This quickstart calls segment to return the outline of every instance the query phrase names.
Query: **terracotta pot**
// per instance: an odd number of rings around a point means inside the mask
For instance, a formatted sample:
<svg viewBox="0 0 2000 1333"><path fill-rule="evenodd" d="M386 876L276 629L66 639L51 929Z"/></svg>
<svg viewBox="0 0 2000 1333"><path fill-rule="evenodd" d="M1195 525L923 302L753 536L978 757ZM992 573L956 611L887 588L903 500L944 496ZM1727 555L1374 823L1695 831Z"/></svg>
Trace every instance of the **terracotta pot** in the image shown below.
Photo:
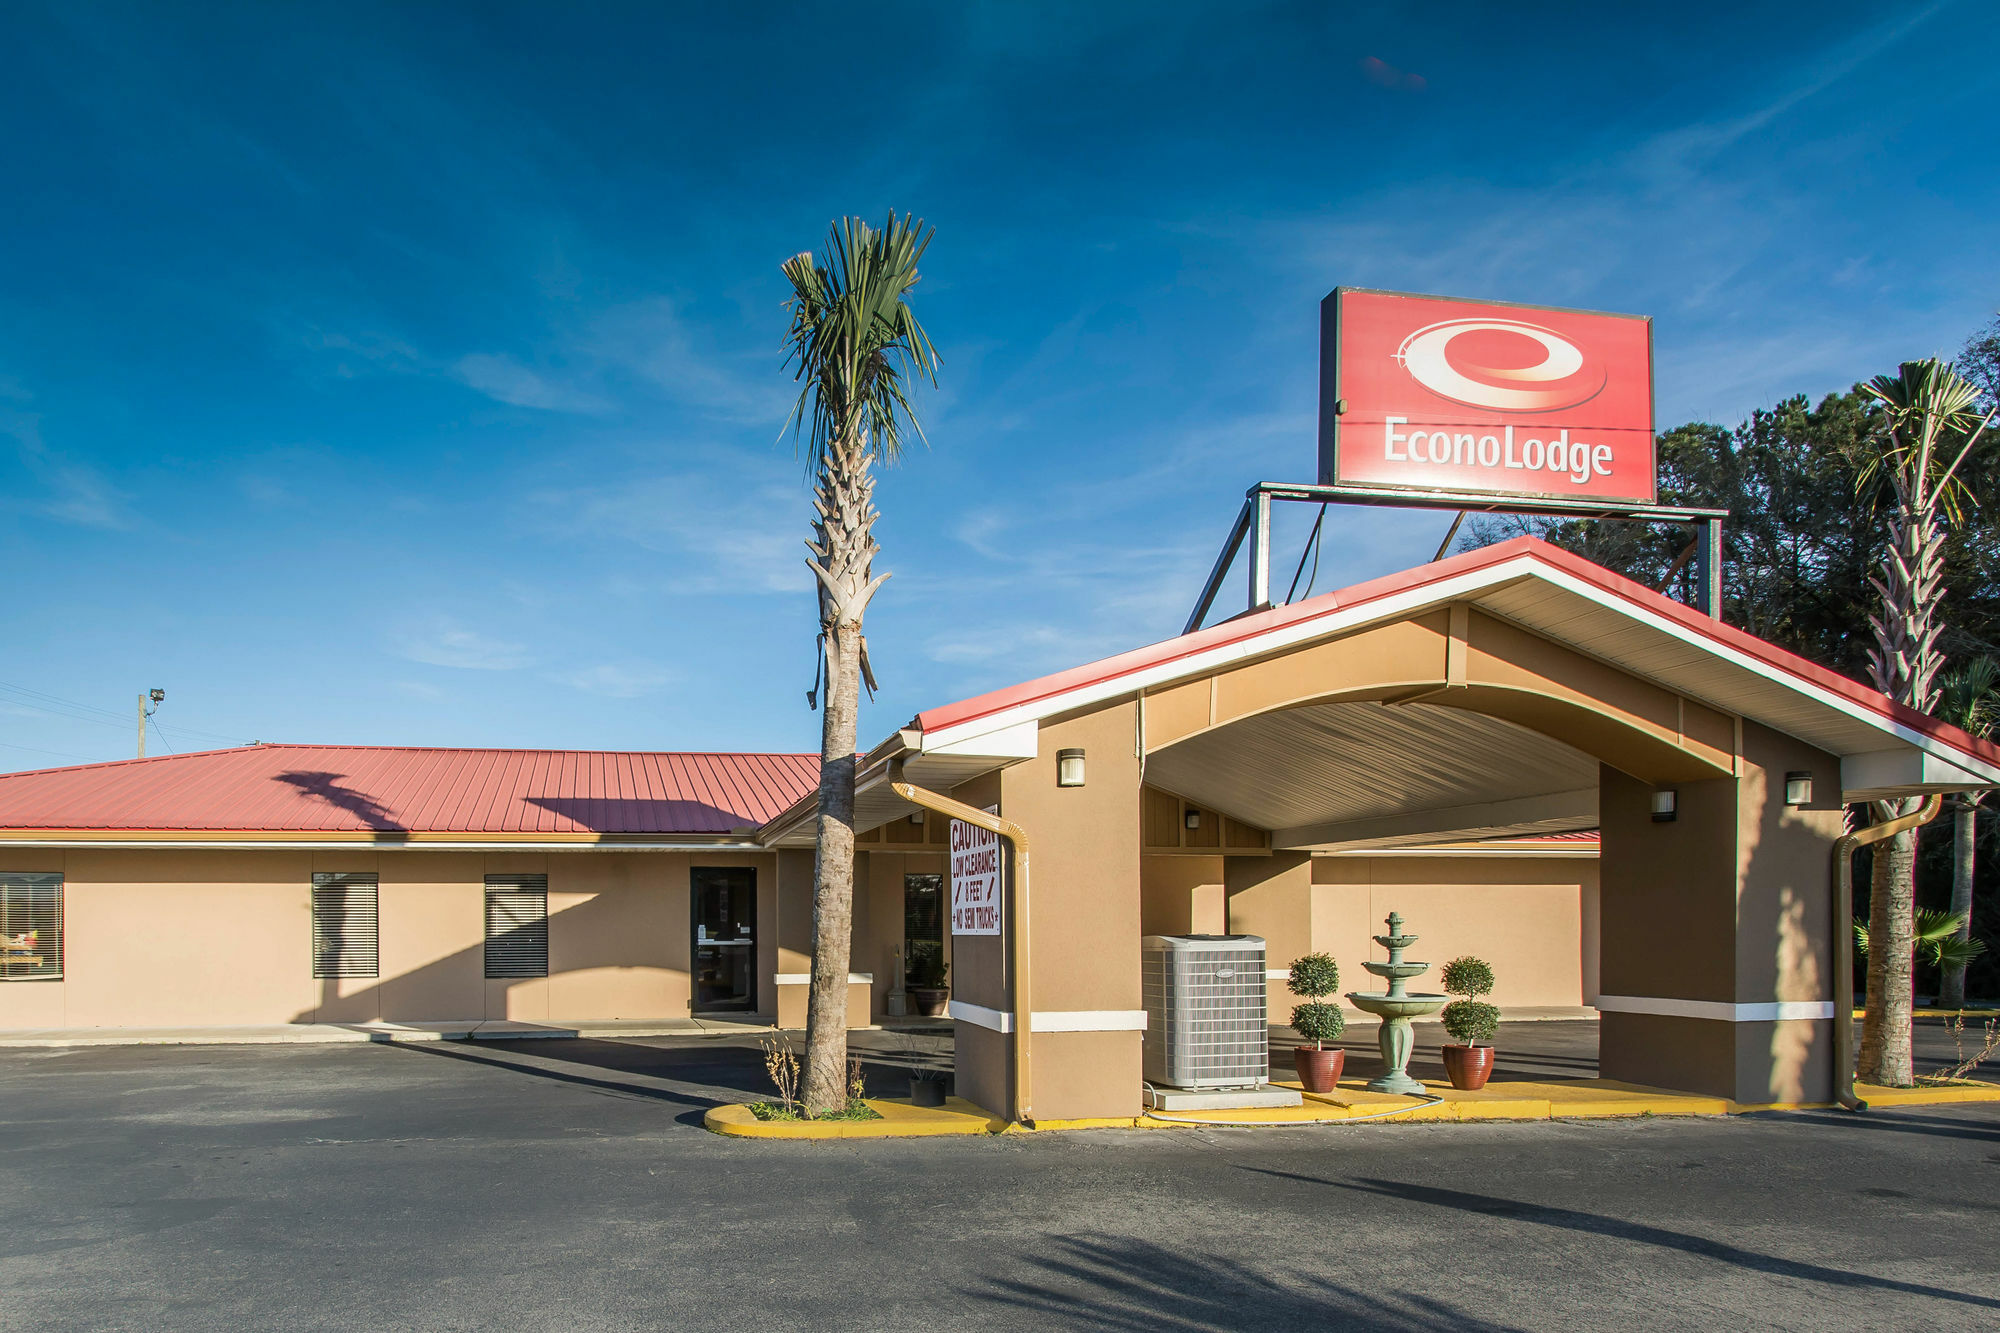
<svg viewBox="0 0 2000 1333"><path fill-rule="evenodd" d="M1446 1044L1442 1046L1442 1059L1451 1085L1457 1090L1472 1091L1484 1088L1494 1068L1495 1048L1490 1045L1467 1046Z"/></svg>
<svg viewBox="0 0 2000 1333"><path fill-rule="evenodd" d="M1293 1051L1295 1066L1302 1084L1307 1093L1325 1094L1334 1090L1343 1071L1345 1048L1316 1049L1301 1045Z"/></svg>
<svg viewBox="0 0 2000 1333"><path fill-rule="evenodd" d="M920 1016L927 1017L941 1017L945 1015L949 996L948 988L911 987L908 991L911 1000L915 1005Z"/></svg>

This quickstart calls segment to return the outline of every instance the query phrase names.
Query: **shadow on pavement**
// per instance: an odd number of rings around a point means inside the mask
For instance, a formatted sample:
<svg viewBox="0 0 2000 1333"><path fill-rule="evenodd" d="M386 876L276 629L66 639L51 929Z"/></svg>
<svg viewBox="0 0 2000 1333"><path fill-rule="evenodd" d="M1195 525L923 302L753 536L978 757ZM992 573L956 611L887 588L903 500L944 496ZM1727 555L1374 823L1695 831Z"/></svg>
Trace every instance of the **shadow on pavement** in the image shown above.
<svg viewBox="0 0 2000 1333"><path fill-rule="evenodd" d="M1433 1299L1372 1286L1364 1290L1317 1276L1295 1275L1282 1282L1253 1270L1239 1260L1208 1257L1130 1237L1073 1236L1052 1238L1050 1253L1031 1256L1015 1274L964 1293L987 1304L1010 1306L1066 1325L1149 1333L1229 1333L1248 1328L1334 1328L1372 1333L1520 1333L1516 1326L1491 1323L1467 1311Z"/></svg>
<svg viewBox="0 0 2000 1333"><path fill-rule="evenodd" d="M1778 1277L1817 1282L1837 1287L1886 1291L1927 1297L1990 1309L2000 1309L2000 1299L1769 1255L1723 1242L1638 1222L1576 1210L1535 1204L1469 1192L1373 1178L1341 1181L1248 1166L1239 1168L1276 1178L1433 1206L1515 1222L1524 1222L1668 1249Z"/></svg>

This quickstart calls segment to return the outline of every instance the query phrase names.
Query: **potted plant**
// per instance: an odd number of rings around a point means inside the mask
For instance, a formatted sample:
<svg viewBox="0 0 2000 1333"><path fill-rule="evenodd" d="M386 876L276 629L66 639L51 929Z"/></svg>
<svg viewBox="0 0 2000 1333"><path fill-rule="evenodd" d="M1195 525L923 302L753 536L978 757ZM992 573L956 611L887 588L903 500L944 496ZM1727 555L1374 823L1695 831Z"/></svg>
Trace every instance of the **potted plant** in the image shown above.
<svg viewBox="0 0 2000 1333"><path fill-rule="evenodd" d="M1444 1008L1440 1016L1443 1026L1456 1043L1442 1045L1443 1063L1452 1086L1459 1090L1478 1090L1486 1084L1494 1066L1493 1040L1501 1017L1498 1008L1477 998L1492 992L1495 978L1489 965L1476 957L1464 956L1450 961L1442 971L1443 990L1458 997Z"/></svg>
<svg viewBox="0 0 2000 1333"><path fill-rule="evenodd" d="M1307 1092L1322 1094L1333 1091L1342 1075L1345 1051L1342 1047L1327 1048L1324 1043L1337 1039L1344 1031L1345 1019L1337 1004L1324 1001L1339 990L1339 972L1336 960L1327 953L1314 953L1301 956L1293 963L1288 976L1288 990L1305 1001L1293 1008L1290 1023L1303 1042L1294 1049L1293 1057L1300 1081Z"/></svg>
<svg viewBox="0 0 2000 1333"><path fill-rule="evenodd" d="M944 959L942 943L934 941L917 941L910 944L909 963L911 983L908 990L919 1015L926 1017L941 1017L945 1015L949 992L947 984L948 966Z"/></svg>

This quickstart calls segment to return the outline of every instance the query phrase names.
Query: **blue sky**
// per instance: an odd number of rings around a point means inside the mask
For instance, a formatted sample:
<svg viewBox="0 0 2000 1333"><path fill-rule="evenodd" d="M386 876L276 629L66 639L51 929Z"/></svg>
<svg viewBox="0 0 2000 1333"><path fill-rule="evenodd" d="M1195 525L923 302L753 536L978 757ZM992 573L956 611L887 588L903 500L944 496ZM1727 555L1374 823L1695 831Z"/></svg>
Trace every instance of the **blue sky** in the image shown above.
<svg viewBox="0 0 2000 1333"><path fill-rule="evenodd" d="M0 668L0 767L129 756L134 693L166 688L153 751L245 740L696 749L817 749L803 470L779 432L793 393L782 363L784 257L818 244L834 215L914 209L939 229L915 301L944 358L942 386L917 400L932 443L880 485L886 586L868 620L884 694L862 716L865 745L923 708L1176 633L1247 484L1312 478L1318 299L1342 283L1653 314L1660 421L1734 420L1789 393L1832 391L1912 356L1951 352L2000 305L2000 189L1991 170L2000 70L1962 54L1993 49L2000 10L1970 1L1926 7L1816 5L875 5L864 7L438 4L12 5L0 79L10 189L0 228L0 529L10 633ZM1320 589L1427 559L1444 516L1335 511ZM1279 529L1295 558L1306 515Z"/></svg>

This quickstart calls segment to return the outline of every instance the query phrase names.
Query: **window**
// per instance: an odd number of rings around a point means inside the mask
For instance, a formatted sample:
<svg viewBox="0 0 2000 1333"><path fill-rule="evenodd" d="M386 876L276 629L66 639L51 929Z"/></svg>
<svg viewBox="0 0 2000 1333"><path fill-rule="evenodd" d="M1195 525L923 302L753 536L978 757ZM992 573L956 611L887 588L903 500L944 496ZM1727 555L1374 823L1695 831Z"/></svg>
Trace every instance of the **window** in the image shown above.
<svg viewBox="0 0 2000 1333"><path fill-rule="evenodd" d="M485 977L490 978L532 978L548 976L547 877L542 874L525 875L490 875L486 877L486 900Z"/></svg>
<svg viewBox="0 0 2000 1333"><path fill-rule="evenodd" d="M905 985L927 984L920 960L930 954L942 957L944 876L934 874L905 874L904 879L905 901Z"/></svg>
<svg viewBox="0 0 2000 1333"><path fill-rule="evenodd" d="M63 975L62 938L62 900L63 876L59 873L0 873L0 980L61 980Z"/></svg>
<svg viewBox="0 0 2000 1333"><path fill-rule="evenodd" d="M313 978L373 978L379 976L378 945L378 882L376 874L314 873L312 891Z"/></svg>

